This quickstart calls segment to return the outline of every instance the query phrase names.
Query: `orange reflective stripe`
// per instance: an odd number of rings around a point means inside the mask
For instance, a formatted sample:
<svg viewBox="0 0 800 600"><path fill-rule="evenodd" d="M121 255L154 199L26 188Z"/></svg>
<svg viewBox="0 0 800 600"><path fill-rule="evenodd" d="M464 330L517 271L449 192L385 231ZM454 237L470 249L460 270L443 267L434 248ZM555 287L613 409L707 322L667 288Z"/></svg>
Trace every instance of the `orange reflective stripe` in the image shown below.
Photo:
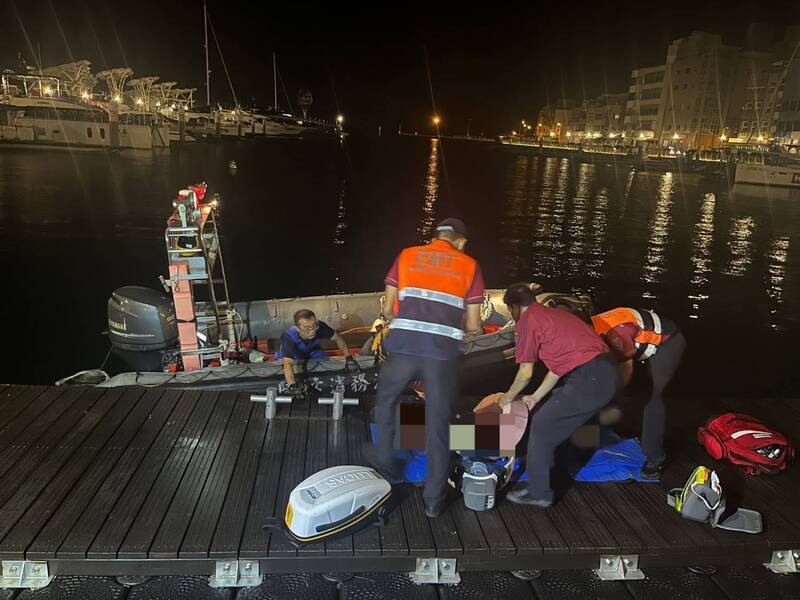
<svg viewBox="0 0 800 600"><path fill-rule="evenodd" d="M633 338L638 343L651 344L656 346L661 344L663 336L652 331L642 330Z"/></svg>
<svg viewBox="0 0 800 600"><path fill-rule="evenodd" d="M605 334L612 329L617 326L624 323L631 323L639 325L636 315L630 310L626 308L616 308L598 315L591 317L596 333L600 335Z"/></svg>
<svg viewBox="0 0 800 600"><path fill-rule="evenodd" d="M398 291L408 288L418 288L452 295L463 299L468 292L475 274L477 266L476 261L458 250L444 240L434 240L429 245L406 248L401 252L398 262Z"/></svg>
<svg viewBox="0 0 800 600"><path fill-rule="evenodd" d="M596 332L600 335L606 334L612 329L624 323L631 323L637 325L640 330L634 338L634 341L640 344L649 344L657 346L661 344L663 340L663 335L650 330L644 329L636 312L628 308L620 307L600 314L592 317L593 326Z"/></svg>

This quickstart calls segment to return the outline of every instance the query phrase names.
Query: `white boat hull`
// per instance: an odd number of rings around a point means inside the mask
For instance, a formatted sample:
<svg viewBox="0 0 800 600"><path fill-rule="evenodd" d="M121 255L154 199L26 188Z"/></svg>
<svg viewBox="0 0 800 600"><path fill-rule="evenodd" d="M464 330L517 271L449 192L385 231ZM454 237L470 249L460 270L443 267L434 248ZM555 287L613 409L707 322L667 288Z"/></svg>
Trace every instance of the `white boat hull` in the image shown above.
<svg viewBox="0 0 800 600"><path fill-rule="evenodd" d="M779 166L745 163L738 163L736 166L735 177L735 183L741 183L787 187L800 188L800 166L789 165Z"/></svg>

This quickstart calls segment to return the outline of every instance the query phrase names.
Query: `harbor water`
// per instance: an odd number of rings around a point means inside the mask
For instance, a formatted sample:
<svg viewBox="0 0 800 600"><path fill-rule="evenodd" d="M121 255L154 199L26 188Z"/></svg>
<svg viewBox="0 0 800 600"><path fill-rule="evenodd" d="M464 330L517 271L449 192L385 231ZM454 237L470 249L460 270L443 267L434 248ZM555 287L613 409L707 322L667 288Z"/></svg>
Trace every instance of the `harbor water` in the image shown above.
<svg viewBox="0 0 800 600"><path fill-rule="evenodd" d="M463 217L471 231L467 251L479 260L488 286L500 287L515 281L537 281L550 290L591 292L600 307L649 307L679 323L690 344L674 387L683 393L799 396L800 276L800 191L734 185L725 177L676 172L648 172L610 164L581 164L572 159L518 155L486 143L409 137L351 138L341 141L260 140L174 147L168 152L117 152L0 148L0 263L2 267L4 334L1 383L48 383L78 370L101 366L108 350L105 328L106 300L114 289L127 284L160 287L158 276L166 274L163 228L177 189L201 179L222 196L221 229L225 263L233 300L378 290L398 248L430 238L436 221L449 215Z"/></svg>

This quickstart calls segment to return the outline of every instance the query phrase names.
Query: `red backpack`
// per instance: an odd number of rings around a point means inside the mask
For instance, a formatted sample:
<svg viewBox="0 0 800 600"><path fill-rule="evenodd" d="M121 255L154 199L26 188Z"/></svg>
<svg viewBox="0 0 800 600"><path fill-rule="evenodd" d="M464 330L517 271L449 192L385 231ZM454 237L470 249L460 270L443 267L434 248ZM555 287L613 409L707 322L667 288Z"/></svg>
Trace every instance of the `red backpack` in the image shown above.
<svg viewBox="0 0 800 600"><path fill-rule="evenodd" d="M794 448L783 435L769 428L752 416L738 413L726 413L712 419L698 429L698 441L714 459L725 459L742 468L747 473L752 475L777 473L785 469L794 458Z"/></svg>

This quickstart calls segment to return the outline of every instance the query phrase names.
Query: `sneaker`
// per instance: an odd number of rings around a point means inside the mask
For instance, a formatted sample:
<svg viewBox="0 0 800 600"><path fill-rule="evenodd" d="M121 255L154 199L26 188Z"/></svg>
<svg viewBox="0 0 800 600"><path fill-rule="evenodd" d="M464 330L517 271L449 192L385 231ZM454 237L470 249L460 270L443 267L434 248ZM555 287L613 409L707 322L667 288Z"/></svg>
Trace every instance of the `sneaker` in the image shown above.
<svg viewBox="0 0 800 600"><path fill-rule="evenodd" d="M664 461L646 460L640 470L640 476L645 479L656 481L660 480L662 474L664 469Z"/></svg>
<svg viewBox="0 0 800 600"><path fill-rule="evenodd" d="M378 471L380 475L389 480L402 481L404 474L404 466L403 462L397 459L388 464L384 464L378 460L376 451L374 447L367 447L363 453L364 459L368 465Z"/></svg>
<svg viewBox="0 0 800 600"><path fill-rule="evenodd" d="M548 508L552 506L553 502L550 500L538 498L531 495L526 488L518 490L510 491L506 496L507 499L517 504L529 505L541 508Z"/></svg>

